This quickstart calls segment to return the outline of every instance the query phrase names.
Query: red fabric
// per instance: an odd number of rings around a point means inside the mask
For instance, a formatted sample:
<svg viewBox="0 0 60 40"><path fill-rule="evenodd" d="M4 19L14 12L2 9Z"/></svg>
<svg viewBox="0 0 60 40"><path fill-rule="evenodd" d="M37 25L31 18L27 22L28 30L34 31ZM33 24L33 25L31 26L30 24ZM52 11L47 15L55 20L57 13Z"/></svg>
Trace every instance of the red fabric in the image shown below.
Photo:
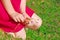
<svg viewBox="0 0 60 40"><path fill-rule="evenodd" d="M6 32L17 32L23 28L24 28L24 25L20 23L21 24L19 24L12 20L12 17L11 19L7 12L4 8L3 4L2 4L0 0L0 28L4 30ZM11 4L12 2L13 7L15 10L16 11L20 13L20 6L21 0L11 0ZM33 15L34 11L28 7L26 7L26 11L29 16L31 17ZM8 5L7 4L7 6L8 6Z"/></svg>

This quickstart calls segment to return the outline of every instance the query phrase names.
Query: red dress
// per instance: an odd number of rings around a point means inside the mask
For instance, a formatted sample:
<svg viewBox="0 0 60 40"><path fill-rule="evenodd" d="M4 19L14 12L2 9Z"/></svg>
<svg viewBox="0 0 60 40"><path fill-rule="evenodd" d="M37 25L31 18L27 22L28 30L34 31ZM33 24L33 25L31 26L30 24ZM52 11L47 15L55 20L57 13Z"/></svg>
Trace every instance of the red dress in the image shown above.
<svg viewBox="0 0 60 40"><path fill-rule="evenodd" d="M6 32L17 32L21 30L21 29L25 27L24 26L21 22L18 26L18 23L17 23L13 20L12 19L8 14L3 5L1 1L0 2L0 28ZM20 13L20 6L21 0L11 0L11 2L13 6L13 7L15 10L16 11ZM33 15L34 11L28 7L26 5L26 10L27 14L31 17ZM7 4L7 6L8 6L8 5Z"/></svg>

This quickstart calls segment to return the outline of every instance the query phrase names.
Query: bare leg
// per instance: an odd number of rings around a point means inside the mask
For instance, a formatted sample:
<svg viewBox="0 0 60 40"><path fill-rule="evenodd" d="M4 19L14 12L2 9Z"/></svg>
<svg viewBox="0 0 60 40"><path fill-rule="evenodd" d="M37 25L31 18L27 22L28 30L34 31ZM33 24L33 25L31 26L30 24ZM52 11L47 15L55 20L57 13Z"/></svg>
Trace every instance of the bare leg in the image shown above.
<svg viewBox="0 0 60 40"><path fill-rule="evenodd" d="M24 29L23 27L23 29L16 33L14 34L16 34L16 38L22 38L22 40L26 40L26 33Z"/></svg>
<svg viewBox="0 0 60 40"><path fill-rule="evenodd" d="M26 33L24 29L25 28L21 29L19 32L13 33L12 32L6 33L10 35L11 35L15 38L22 38L22 40L26 40Z"/></svg>
<svg viewBox="0 0 60 40"><path fill-rule="evenodd" d="M36 13L34 13L31 18L32 18L29 23L27 28L29 28L35 30L39 28L42 24L42 20L38 15L37 17ZM36 24L33 26L31 25Z"/></svg>

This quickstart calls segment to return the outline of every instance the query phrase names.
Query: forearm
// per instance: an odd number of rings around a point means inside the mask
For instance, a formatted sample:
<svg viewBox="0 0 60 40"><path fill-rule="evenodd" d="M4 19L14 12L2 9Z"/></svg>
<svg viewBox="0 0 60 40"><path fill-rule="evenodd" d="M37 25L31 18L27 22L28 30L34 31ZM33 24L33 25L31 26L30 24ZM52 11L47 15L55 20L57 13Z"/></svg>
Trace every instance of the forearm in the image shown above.
<svg viewBox="0 0 60 40"><path fill-rule="evenodd" d="M9 14L12 14L14 11L15 13L15 11L12 5L10 0L1 0L6 10Z"/></svg>
<svg viewBox="0 0 60 40"><path fill-rule="evenodd" d="M20 7L21 13L25 13L26 7L26 0L21 0L21 1Z"/></svg>

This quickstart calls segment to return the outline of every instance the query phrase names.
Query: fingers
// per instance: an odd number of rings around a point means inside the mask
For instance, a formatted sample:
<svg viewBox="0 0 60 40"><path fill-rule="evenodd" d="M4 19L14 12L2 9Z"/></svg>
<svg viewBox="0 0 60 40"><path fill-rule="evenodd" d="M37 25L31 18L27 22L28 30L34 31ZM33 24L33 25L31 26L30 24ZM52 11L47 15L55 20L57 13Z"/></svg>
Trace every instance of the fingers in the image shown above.
<svg viewBox="0 0 60 40"><path fill-rule="evenodd" d="M20 18L18 17L16 17L17 22L21 22Z"/></svg>
<svg viewBox="0 0 60 40"><path fill-rule="evenodd" d="M26 20L24 19L30 20L31 18L26 14L24 14L24 15L16 12L15 14L11 15L11 16L15 22L24 22Z"/></svg>
<svg viewBox="0 0 60 40"><path fill-rule="evenodd" d="M18 15L13 18L15 22L24 22L25 18L24 19L23 15L20 14Z"/></svg>
<svg viewBox="0 0 60 40"><path fill-rule="evenodd" d="M19 17L22 22L24 22L25 19L23 15L21 14L20 13Z"/></svg>
<svg viewBox="0 0 60 40"><path fill-rule="evenodd" d="M17 20L14 16L13 20L16 22L17 22Z"/></svg>

